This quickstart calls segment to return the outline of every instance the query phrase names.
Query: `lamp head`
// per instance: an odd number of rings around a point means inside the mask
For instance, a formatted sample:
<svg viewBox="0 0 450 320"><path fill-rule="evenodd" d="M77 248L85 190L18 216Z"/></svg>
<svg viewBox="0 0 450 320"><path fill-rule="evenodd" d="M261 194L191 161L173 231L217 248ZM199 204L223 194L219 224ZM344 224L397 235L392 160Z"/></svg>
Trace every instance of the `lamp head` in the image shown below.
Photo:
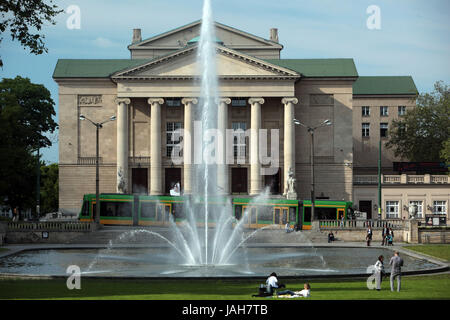
<svg viewBox="0 0 450 320"><path fill-rule="evenodd" d="M293 119L294 124L299 125L300 125L300 121L296 119Z"/></svg>
<svg viewBox="0 0 450 320"><path fill-rule="evenodd" d="M110 121L115 121L116 120L116 116L114 115L110 117Z"/></svg>
<svg viewBox="0 0 450 320"><path fill-rule="evenodd" d="M80 114L79 117L80 121L81 119L82 121L86 119L84 115Z"/></svg>
<svg viewBox="0 0 450 320"><path fill-rule="evenodd" d="M332 122L328 119L324 121L323 124L328 126L332 124Z"/></svg>

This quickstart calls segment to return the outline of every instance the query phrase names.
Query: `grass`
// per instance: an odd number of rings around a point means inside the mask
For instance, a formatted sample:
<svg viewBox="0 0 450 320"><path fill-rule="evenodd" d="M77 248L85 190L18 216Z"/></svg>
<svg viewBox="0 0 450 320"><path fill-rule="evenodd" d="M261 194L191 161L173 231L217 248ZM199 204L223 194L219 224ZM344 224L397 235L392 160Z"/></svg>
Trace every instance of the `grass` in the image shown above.
<svg viewBox="0 0 450 320"><path fill-rule="evenodd" d="M224 300L275 299L273 298L251 298L252 294L256 294L260 282L245 280L240 281L182 280L121 280L85 279L81 278L81 290L67 290L65 279L47 280L14 280L8 279L0 280L0 299L55 299L124 300L129 299L148 300ZM310 281L311 287L311 300L367 300L416 299L450 299L450 274L441 274L439 275L402 277L402 292L390 292L388 277L383 280L381 291L367 289L365 280L345 280ZM293 280L286 282L287 289L297 290L303 287L303 281ZM278 300L291 300L280 298Z"/></svg>
<svg viewBox="0 0 450 320"><path fill-rule="evenodd" d="M10 249L4 248L0 248L0 252L5 252L9 250Z"/></svg>
<svg viewBox="0 0 450 320"><path fill-rule="evenodd" d="M406 246L403 248L407 249L421 253L422 253L442 259L446 261L450 261L450 244L433 244L429 245Z"/></svg>

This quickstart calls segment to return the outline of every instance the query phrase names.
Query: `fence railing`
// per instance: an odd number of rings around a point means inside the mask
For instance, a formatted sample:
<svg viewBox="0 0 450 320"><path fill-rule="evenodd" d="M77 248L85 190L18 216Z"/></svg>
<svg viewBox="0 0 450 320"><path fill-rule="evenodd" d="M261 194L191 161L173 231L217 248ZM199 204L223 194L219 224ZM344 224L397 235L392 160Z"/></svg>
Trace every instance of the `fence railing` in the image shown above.
<svg viewBox="0 0 450 320"><path fill-rule="evenodd" d="M370 227L376 229L386 227L394 229L403 229L405 226L405 221L398 219L386 219L382 220L375 219L371 220L346 220L342 221L336 220L320 220L319 225L320 229L341 229L339 228L361 229Z"/></svg>
<svg viewBox="0 0 450 320"><path fill-rule="evenodd" d="M84 222L8 222L7 227L7 231L19 231L17 232L26 231L61 231L84 232L88 232L93 231L93 227L92 223Z"/></svg>
<svg viewBox="0 0 450 320"><path fill-rule="evenodd" d="M381 182L384 184L450 184L450 176L446 175L432 175L428 174L422 175L411 175L407 174L397 175L385 175L381 174ZM378 183L378 175L353 175L353 184L358 185L374 185Z"/></svg>

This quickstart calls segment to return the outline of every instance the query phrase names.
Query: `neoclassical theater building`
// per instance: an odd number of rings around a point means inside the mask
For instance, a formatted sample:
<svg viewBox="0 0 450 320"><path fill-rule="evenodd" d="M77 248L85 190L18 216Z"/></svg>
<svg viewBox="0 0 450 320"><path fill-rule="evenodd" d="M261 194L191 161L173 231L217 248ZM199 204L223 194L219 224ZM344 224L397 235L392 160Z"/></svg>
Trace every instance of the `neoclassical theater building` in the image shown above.
<svg viewBox="0 0 450 320"><path fill-rule="evenodd" d="M417 90L411 76L391 77L375 77L359 76L353 59L281 59L282 44L278 40L278 29L268 30L269 40L220 23L216 23L217 49L217 65L221 99L217 101L219 130L279 129L279 171L270 175L259 175L260 163L250 163L249 156L258 152L259 145L252 142L249 136L233 140L233 163L228 163L216 181L223 192L232 195L258 195L268 185L273 197L282 197L285 191L289 167L295 172L297 199L309 199L311 178L310 153L310 135L305 127L294 124L294 118L308 126L315 126L329 119L333 124L315 129L314 141L315 183L316 197L323 199L349 200L375 211L376 189L370 177L377 174L378 142L385 139L389 124L415 105ZM80 121L80 114L95 122L102 122L115 115L117 120L105 123L100 130L100 192L105 193L144 193L152 195L166 195L178 181L182 192L188 194L192 192L192 178L189 163L173 163L170 154L181 142L184 146L183 157L192 156L192 139L176 140L171 133L178 129L192 130L194 113L199 99L199 74L197 66L197 55L201 20L143 40L140 29L133 30L132 42L128 47L131 59L59 59L52 76L59 86L59 196L60 209L79 211L83 194L95 192L96 127L88 121ZM383 174L394 174L391 163L398 160L383 145L382 156ZM448 187L439 200L448 201ZM422 199L432 204L433 199ZM400 202L400 216L403 209Z"/></svg>

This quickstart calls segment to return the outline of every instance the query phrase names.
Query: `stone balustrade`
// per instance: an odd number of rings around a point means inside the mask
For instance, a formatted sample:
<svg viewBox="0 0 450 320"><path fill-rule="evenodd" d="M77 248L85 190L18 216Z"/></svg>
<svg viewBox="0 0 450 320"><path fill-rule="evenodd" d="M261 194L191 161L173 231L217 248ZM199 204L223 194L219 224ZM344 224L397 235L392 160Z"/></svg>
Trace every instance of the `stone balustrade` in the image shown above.
<svg viewBox="0 0 450 320"><path fill-rule="evenodd" d="M20 222L7 222L7 228L8 232L18 232L41 231L55 231L62 232L66 231L75 232L89 232L94 230L94 227L92 223L82 222L28 222Z"/></svg>
<svg viewBox="0 0 450 320"><path fill-rule="evenodd" d="M427 174L423 175L413 175L403 174L401 175L381 175L381 180L383 184L450 184L450 176L446 175L431 175ZM371 185L378 184L378 175L353 175L353 185Z"/></svg>
<svg viewBox="0 0 450 320"><path fill-rule="evenodd" d="M336 220L319 220L319 228L322 229L365 229L369 226L374 229L380 229L386 226L386 227L394 229L401 229L405 228L405 221L398 219L386 219L382 220L375 219L371 220L346 220L342 221Z"/></svg>

